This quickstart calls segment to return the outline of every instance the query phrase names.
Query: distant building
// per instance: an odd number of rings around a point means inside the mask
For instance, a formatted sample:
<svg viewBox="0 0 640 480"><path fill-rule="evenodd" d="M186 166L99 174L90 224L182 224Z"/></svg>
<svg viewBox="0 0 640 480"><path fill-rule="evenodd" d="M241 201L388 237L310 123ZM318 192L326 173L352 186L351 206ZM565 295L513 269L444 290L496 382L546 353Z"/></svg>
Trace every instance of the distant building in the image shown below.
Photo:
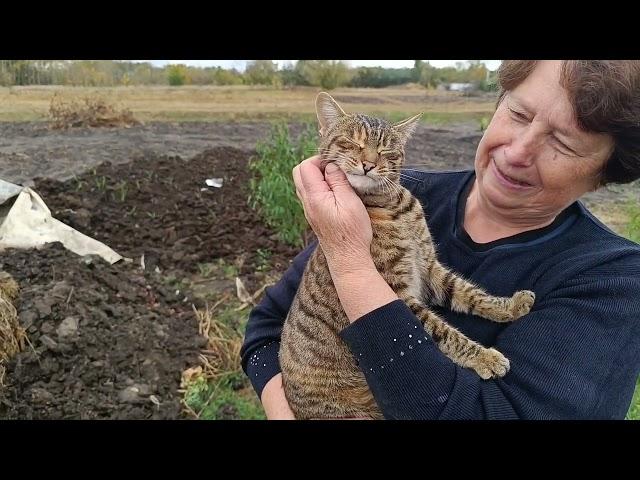
<svg viewBox="0 0 640 480"><path fill-rule="evenodd" d="M475 86L473 83L451 83L447 85L447 90L464 92L473 90Z"/></svg>

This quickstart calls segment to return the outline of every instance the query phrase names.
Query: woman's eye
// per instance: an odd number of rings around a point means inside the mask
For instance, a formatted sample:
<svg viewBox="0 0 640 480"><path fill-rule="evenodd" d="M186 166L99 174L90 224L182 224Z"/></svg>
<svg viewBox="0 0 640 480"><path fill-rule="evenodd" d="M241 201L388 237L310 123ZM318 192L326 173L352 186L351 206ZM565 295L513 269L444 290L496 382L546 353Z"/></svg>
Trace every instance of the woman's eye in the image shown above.
<svg viewBox="0 0 640 480"><path fill-rule="evenodd" d="M527 117L523 114L517 111L510 108L509 109L509 110L513 116L517 119L521 121L528 121Z"/></svg>
<svg viewBox="0 0 640 480"><path fill-rule="evenodd" d="M553 141L556 147L556 149L565 155L577 155L576 152L562 142L558 139L554 137L553 136Z"/></svg>

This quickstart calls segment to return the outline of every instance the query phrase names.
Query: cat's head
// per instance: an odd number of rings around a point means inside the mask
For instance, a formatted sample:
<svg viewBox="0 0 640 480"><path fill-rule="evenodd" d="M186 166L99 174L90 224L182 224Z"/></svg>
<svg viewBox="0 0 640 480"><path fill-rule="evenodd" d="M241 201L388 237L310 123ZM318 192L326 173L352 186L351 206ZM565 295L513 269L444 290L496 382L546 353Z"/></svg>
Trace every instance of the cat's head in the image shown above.
<svg viewBox="0 0 640 480"><path fill-rule="evenodd" d="M399 184L400 169L404 160L404 146L414 130L421 115L419 114L394 124L389 123L384 120L360 114L347 114L329 94L322 92L316 97L316 111L320 128L320 156L328 162L333 162L343 170L353 188L360 193L375 193L392 190L388 183Z"/></svg>

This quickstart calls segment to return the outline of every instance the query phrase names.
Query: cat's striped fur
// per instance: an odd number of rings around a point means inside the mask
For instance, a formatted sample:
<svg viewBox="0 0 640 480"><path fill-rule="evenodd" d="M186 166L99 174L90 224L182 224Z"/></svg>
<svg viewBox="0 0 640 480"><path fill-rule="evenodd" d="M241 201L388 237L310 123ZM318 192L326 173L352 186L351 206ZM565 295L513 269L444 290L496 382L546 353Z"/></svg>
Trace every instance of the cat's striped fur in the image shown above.
<svg viewBox="0 0 640 480"><path fill-rule="evenodd" d="M334 161L348 176L350 182L366 206L373 227L372 257L379 272L397 294L412 310L442 351L457 364L473 369L484 379L506 375L510 362L499 352L474 342L446 323L428 308L428 304L446 305L455 311L474 314L499 322L509 322L529 312L534 300L534 293L520 290L511 297L494 297L450 271L438 262L420 202L406 189L400 185L400 168L404 159L404 145L415 127L419 115L393 125L382 120L362 115L347 115L327 93L320 93L316 101L321 136L320 153L327 162ZM286 397L297 419L351 417L382 418L362 373L351 353L338 334L349 322L339 302L322 249L318 247L309 260L283 328L280 353L280 360Z"/></svg>

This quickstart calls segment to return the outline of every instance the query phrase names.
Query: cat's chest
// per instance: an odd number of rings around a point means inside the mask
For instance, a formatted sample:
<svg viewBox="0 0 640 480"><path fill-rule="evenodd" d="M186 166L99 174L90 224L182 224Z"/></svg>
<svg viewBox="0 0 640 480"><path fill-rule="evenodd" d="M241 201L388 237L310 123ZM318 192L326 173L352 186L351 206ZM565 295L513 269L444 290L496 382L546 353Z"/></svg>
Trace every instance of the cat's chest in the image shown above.
<svg viewBox="0 0 640 480"><path fill-rule="evenodd" d="M367 206L367 211L370 217L373 235L372 243L372 247L383 251L386 249L396 249L409 250L416 246L421 236L421 231L424 230L424 221L420 222L415 222L415 215L411 215L410 211L400 212L380 207L375 207Z"/></svg>
<svg viewBox="0 0 640 480"><path fill-rule="evenodd" d="M419 296L421 291L421 278L418 253L416 250L417 242L407 230L386 225L376 230L376 226L372 221L373 237L371 248L372 258L376 267L387 283L394 285L402 284L407 286L412 296Z"/></svg>
<svg viewBox="0 0 640 480"><path fill-rule="evenodd" d="M415 249L416 241L415 235L410 226L401 226L400 224L387 222L378 222L372 221L372 230L373 236L371 246L371 251L374 256L390 256L398 258L398 256L404 253L409 257Z"/></svg>

